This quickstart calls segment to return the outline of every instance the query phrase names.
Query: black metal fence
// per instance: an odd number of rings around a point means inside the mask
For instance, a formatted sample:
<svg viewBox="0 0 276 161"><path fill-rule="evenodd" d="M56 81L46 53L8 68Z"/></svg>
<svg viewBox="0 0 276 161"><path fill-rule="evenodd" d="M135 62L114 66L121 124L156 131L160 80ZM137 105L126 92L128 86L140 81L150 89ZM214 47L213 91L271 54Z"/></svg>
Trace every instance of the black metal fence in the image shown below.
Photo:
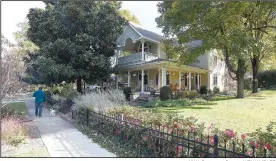
<svg viewBox="0 0 276 161"><path fill-rule="evenodd" d="M254 146L247 149L244 144L240 145L236 145L234 141L231 144L232 149L226 149L229 147L229 143L215 135L211 137L200 134L199 136L192 132L187 132L186 134L182 131L175 128L173 129L169 129L165 127L150 125L143 125L141 120L124 117L123 115L114 115L102 114L86 109L82 109L84 110L72 111L72 119L77 119L79 123L87 125L103 135L113 135L117 137L122 144L126 144L137 151L137 156L132 157L180 157L207 158L222 157L233 158L262 157L266 157L266 149L263 149L262 156L256 156L256 149ZM251 155L246 154L246 151L251 151ZM219 146L224 145L223 148ZM222 140L222 143L218 142Z"/></svg>

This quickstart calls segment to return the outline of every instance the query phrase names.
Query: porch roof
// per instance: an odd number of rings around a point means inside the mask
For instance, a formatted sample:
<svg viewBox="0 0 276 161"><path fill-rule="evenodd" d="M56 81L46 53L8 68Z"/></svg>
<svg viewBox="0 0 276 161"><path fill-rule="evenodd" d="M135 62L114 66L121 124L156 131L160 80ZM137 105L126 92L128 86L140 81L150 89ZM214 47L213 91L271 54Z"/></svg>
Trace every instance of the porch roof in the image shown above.
<svg viewBox="0 0 276 161"><path fill-rule="evenodd" d="M189 65L179 65L174 61L168 60L161 58L159 58L148 62L136 64L130 64L126 66L119 66L118 69L121 70L126 71L131 70L129 71L138 70L146 69L161 68L163 66L167 66L165 67L170 68L178 70L187 70L192 72L196 72L203 73L209 72L209 70L207 69L197 67Z"/></svg>

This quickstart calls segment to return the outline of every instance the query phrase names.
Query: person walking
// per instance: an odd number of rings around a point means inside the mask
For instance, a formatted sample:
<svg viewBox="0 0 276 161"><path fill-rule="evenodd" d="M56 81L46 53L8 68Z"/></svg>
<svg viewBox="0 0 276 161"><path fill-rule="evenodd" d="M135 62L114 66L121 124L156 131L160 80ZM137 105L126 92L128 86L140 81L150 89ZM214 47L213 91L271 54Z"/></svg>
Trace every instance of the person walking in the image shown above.
<svg viewBox="0 0 276 161"><path fill-rule="evenodd" d="M42 89L44 88L40 87L39 86L39 90L38 90L33 93L33 97L35 97L35 116L37 116L41 117L44 103L45 103L46 99L46 95L44 91Z"/></svg>

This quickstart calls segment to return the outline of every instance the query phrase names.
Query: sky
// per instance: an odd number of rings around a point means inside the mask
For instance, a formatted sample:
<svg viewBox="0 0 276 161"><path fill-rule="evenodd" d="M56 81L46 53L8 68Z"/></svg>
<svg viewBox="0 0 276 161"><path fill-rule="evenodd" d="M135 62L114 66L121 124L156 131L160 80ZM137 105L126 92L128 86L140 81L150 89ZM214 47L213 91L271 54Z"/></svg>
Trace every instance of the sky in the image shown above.
<svg viewBox="0 0 276 161"><path fill-rule="evenodd" d="M8 39L13 43L15 43L13 33L19 30L17 26L18 22L23 22L30 8L36 8L34 7L44 8L44 3L40 1L2 1L1 4L1 33ZM158 29L155 20L155 18L159 16L157 9L157 5L158 1L123 1L122 5L122 9L127 9L131 11L139 20L144 28L162 35L162 31L159 27Z"/></svg>

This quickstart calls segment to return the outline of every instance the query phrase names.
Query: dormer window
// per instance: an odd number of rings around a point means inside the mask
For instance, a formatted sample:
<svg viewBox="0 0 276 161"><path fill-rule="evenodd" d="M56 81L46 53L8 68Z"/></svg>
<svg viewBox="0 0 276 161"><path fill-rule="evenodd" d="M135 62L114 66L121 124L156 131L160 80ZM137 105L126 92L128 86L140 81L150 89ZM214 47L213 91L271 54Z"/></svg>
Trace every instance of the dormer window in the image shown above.
<svg viewBox="0 0 276 161"><path fill-rule="evenodd" d="M217 56L214 56L214 65L217 65Z"/></svg>
<svg viewBox="0 0 276 161"><path fill-rule="evenodd" d="M148 52L149 50L149 44L146 42L144 42L144 52ZM139 44L139 50L138 48L139 52L142 52L142 43Z"/></svg>

